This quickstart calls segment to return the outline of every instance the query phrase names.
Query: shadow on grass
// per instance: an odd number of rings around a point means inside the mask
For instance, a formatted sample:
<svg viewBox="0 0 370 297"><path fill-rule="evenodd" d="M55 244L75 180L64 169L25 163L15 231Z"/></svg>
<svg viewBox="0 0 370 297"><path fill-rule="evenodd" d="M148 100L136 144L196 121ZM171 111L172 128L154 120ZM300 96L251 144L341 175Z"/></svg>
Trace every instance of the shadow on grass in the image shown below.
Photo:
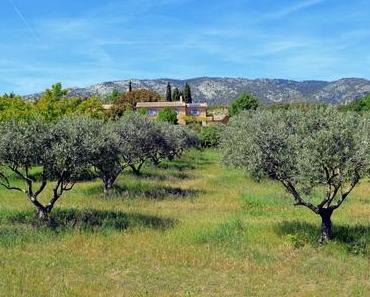
<svg viewBox="0 0 370 297"><path fill-rule="evenodd" d="M72 232L100 232L104 234L114 231L123 231L129 228L149 228L157 230L166 230L172 228L176 223L176 219L146 215L135 213L126 213L118 211L110 211L91 209L80 210L74 209L55 209L51 215L51 223L48 225L38 219L33 211L28 211L13 213L7 213L3 215L0 224L0 245L6 246L32 242L38 242L58 239L60 235Z"/></svg>
<svg viewBox="0 0 370 297"><path fill-rule="evenodd" d="M188 170L192 170L213 164L215 162L213 162L207 158L200 155L196 158L192 159L178 159L171 161L165 161L157 165L158 168L167 169L171 169L181 171ZM201 152L198 153L201 154Z"/></svg>
<svg viewBox="0 0 370 297"><path fill-rule="evenodd" d="M337 225L333 224L333 241L344 246L349 253L359 255L370 255L370 226L360 225L351 226L349 225ZM320 232L320 224L316 225L304 222L293 221L293 222L285 221L277 225L276 230L277 234L287 236L294 246L299 247L304 246L307 242L314 246L318 246L318 239Z"/></svg>
<svg viewBox="0 0 370 297"><path fill-rule="evenodd" d="M174 199L186 199L195 198L200 195L203 191L195 189L183 189L179 187L175 187L154 185L146 183L133 183L135 184L119 185L115 185L110 194L104 197L111 198L126 198L131 199L140 198L157 200ZM102 192L102 187L98 186L94 186L85 190L87 195L98 195L105 196Z"/></svg>
<svg viewBox="0 0 370 297"><path fill-rule="evenodd" d="M111 211L91 209L77 210L79 209L55 209L51 215L52 224L49 226L53 229L63 230L66 229L92 230L99 229L107 229L124 230L130 227L146 227L156 229L164 229L171 228L175 222L173 219L134 213L126 213L118 211ZM44 227L45 225L31 212L19 212L8 217L8 221L12 224L28 224L37 227Z"/></svg>
<svg viewBox="0 0 370 297"><path fill-rule="evenodd" d="M136 176L136 178L141 179L146 179L155 180L164 181L170 178L175 178L181 180L188 179L189 177L189 175L185 173L181 172L168 172L161 174L163 173L151 172L142 172L141 174Z"/></svg>
<svg viewBox="0 0 370 297"><path fill-rule="evenodd" d="M194 189L183 189L179 187L159 186L158 185L151 187L153 186L134 185L136 186L127 186L117 185L115 188L116 193L121 196L125 196L129 198L143 197L145 198L157 200L163 200L167 198L172 199L184 199L197 197L202 191Z"/></svg>

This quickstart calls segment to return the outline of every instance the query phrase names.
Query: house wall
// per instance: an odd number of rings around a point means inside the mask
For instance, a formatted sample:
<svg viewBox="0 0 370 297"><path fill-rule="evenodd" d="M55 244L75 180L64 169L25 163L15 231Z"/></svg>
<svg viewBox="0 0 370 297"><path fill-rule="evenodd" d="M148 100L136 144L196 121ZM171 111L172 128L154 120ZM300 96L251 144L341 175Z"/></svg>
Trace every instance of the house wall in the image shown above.
<svg viewBox="0 0 370 297"><path fill-rule="evenodd" d="M137 109L140 110L146 110L149 117L154 119L157 118L159 112L166 108L170 108L171 110L175 110L177 114L177 118L179 123L185 125L186 123L186 118L189 117L193 117L199 119L203 121L207 118L207 107L205 106L185 106L185 104L182 106L149 106L138 106Z"/></svg>

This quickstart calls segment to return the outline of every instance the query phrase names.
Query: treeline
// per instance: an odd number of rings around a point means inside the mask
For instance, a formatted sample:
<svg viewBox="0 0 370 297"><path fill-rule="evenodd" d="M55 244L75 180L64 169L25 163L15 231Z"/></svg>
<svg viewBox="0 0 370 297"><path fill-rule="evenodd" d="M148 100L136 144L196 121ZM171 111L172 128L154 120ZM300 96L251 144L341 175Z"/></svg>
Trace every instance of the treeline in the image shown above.
<svg viewBox="0 0 370 297"><path fill-rule="evenodd" d="M61 84L57 83L45 91L37 101L29 101L25 100L21 97L14 94L5 94L4 96L0 96L0 121L13 120L27 120L36 118L40 118L47 122L58 120L64 116L79 115L84 115L100 119L107 118L108 116L107 111L104 109L102 101L96 97L92 97L84 99L76 97L67 97L67 90L63 89Z"/></svg>
<svg viewBox="0 0 370 297"><path fill-rule="evenodd" d="M85 115L94 118L101 119L120 118L125 112L134 110L137 102L178 101L182 97L184 101L191 104L192 100L191 90L189 85L186 83L182 91L177 88L172 89L170 84L167 85L166 94L165 98L155 91L144 89L132 89L131 83L127 92L121 92L115 90L110 94L104 97L93 96L88 98L73 97L67 96L69 90L63 89L62 84L58 83L53 85L50 89L45 90L40 97L35 101L29 101L23 100L23 98L12 93L0 96L0 120L21 119L29 119L39 117L48 122L56 120L64 116L77 115ZM109 105L109 109L104 105Z"/></svg>
<svg viewBox="0 0 370 297"><path fill-rule="evenodd" d="M48 122L41 119L31 119L19 121L14 120L1 122L0 131L0 185L7 189L23 193L36 209L40 219L48 221L50 213L56 203L64 193L73 189L74 185L88 173L94 172L102 181L102 191L107 194L111 191L119 175L127 168L131 169L134 174L139 175L144 164L150 162L157 165L164 159L172 160L182 154L186 149L198 145L198 138L193 132L183 127L163 122L152 121L136 113L127 113L117 121L105 121L88 117L65 117L59 120ZM49 184L52 189L51 194L46 204L42 204L40 197L45 191Z"/></svg>
<svg viewBox="0 0 370 297"><path fill-rule="evenodd" d="M234 116L245 110L253 110L260 109L273 111L286 110L284 111L293 110L308 111L313 109L322 108L328 108L329 106L333 106L333 104L322 103L298 102L286 103L282 103L262 104L260 100L255 96L251 94L247 93L243 93L235 99L229 108L229 115ZM338 111L368 112L370 112L370 94L360 98L354 100L349 103L339 104L335 105Z"/></svg>
<svg viewBox="0 0 370 297"><path fill-rule="evenodd" d="M134 110L137 102L148 101L160 101L165 100L159 94L153 91L144 89L137 89L122 93L115 90L110 95L105 98L100 98L95 96L87 98L73 97L67 96L68 91L61 86L60 82L48 89L35 101L29 101L25 100L21 97L14 94L6 94L0 97L0 121L13 120L21 120L39 118L47 122L55 121L65 116L79 115L80 116L87 116L98 119L116 119L120 117L126 112ZM109 102L108 109L104 104Z"/></svg>

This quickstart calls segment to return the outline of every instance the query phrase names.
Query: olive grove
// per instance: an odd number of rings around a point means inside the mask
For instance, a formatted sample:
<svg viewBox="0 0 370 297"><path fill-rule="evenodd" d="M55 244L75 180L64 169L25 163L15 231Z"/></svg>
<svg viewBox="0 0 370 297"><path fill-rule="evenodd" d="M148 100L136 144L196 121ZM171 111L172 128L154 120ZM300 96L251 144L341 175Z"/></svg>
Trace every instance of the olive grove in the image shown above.
<svg viewBox="0 0 370 297"><path fill-rule="evenodd" d="M370 167L369 137L370 127L369 119L358 114L338 112L334 107L313 109L308 111L289 110L245 112L234 118L224 132L222 145L225 163L245 170L252 176L258 179L269 178L279 181L292 196L295 205L306 207L321 218L321 231L319 242L323 243L333 238L331 217L334 211L339 208L362 178L367 175Z"/></svg>
<svg viewBox="0 0 370 297"><path fill-rule="evenodd" d="M148 161L157 164L163 159L171 160L182 153L186 149L196 145L197 141L194 135L183 128L165 123L151 121L143 116L132 113L124 116L116 122L82 117L64 118L58 121L49 123L35 119L24 121L9 121L0 123L0 186L4 187L9 190L23 192L36 209L39 218L48 221L51 212L57 202L66 191L72 190L83 174L94 169L95 173L103 182L104 193L109 193L118 177L125 168L130 167L135 175L140 174L143 165ZM51 197L45 197L49 191L45 191L47 187L52 189Z"/></svg>

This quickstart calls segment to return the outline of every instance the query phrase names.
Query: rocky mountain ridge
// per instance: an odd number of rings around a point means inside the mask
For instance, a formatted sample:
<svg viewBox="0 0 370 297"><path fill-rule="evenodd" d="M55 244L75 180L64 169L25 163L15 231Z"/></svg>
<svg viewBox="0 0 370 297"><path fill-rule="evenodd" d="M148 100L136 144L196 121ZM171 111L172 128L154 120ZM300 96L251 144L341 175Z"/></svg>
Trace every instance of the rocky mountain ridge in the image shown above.
<svg viewBox="0 0 370 297"><path fill-rule="evenodd" d="M175 87L182 88L187 81L191 85L194 102L206 102L211 105L222 104L230 104L234 98L243 92L249 92L257 96L265 103L290 102L315 102L338 103L345 103L364 96L370 93L370 80L359 78L346 78L331 82L323 81L297 81L281 79L257 79L235 78L217 78L203 77L184 80L166 79L142 79L144 80L131 79L133 89L144 88L150 89L158 92L164 96L167 83L170 82L173 88ZM111 94L114 89L121 91L126 91L130 80L116 81L99 83L85 88L70 88L68 95L72 96L89 97L94 95L103 97ZM40 94L25 96L26 99L36 99Z"/></svg>

